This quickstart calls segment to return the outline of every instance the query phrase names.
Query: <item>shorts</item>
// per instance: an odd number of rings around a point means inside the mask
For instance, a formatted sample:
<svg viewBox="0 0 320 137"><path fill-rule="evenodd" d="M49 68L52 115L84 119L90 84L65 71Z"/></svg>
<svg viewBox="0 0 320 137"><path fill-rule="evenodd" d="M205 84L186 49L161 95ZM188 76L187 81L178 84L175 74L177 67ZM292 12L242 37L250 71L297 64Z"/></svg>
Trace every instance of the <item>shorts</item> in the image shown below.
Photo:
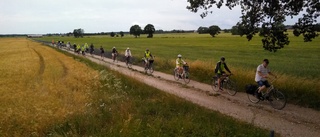
<svg viewBox="0 0 320 137"><path fill-rule="evenodd" d="M222 78L220 77L226 73L224 72L220 73L216 73L216 75L218 78Z"/></svg>
<svg viewBox="0 0 320 137"><path fill-rule="evenodd" d="M267 88L271 86L270 85L268 81L267 80L265 81L259 80L261 81L257 81L258 86L261 87L265 85Z"/></svg>

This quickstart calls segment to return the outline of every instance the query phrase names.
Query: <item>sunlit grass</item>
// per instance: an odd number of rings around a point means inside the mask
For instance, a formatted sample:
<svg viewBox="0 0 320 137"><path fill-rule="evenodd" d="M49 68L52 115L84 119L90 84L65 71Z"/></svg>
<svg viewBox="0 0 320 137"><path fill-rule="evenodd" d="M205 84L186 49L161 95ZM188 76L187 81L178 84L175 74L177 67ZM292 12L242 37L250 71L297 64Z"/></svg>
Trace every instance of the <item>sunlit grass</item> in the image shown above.
<svg viewBox="0 0 320 137"><path fill-rule="evenodd" d="M81 63L73 60L73 59L44 46L26 39L0 39L0 54L3 59L0 62L0 86L0 111L1 115L0 120L1 124L0 131L0 136L7 136L11 135L15 136L32 135L38 136L36 135L44 131L41 131L49 125L64 121L66 119L78 113L85 112L86 104L90 103L91 94L90 91L94 90L99 84L98 76L97 72Z"/></svg>

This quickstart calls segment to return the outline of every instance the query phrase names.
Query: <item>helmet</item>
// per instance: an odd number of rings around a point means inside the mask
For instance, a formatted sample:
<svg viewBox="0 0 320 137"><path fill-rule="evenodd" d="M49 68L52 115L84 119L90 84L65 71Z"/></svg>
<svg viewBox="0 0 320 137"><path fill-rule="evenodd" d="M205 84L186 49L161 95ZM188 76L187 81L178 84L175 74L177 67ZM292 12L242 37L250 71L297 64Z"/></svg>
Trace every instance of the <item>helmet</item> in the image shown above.
<svg viewBox="0 0 320 137"><path fill-rule="evenodd" d="M181 58L183 56L180 54L179 53L178 58Z"/></svg>
<svg viewBox="0 0 320 137"><path fill-rule="evenodd" d="M148 47L146 50L147 51L149 51Z"/></svg>
<svg viewBox="0 0 320 137"><path fill-rule="evenodd" d="M115 47L112 48L115 49Z"/></svg>
<svg viewBox="0 0 320 137"><path fill-rule="evenodd" d="M221 57L220 61L221 59L221 61L225 61L225 57Z"/></svg>
<svg viewBox="0 0 320 137"><path fill-rule="evenodd" d="M127 50L129 50L129 47L127 47Z"/></svg>

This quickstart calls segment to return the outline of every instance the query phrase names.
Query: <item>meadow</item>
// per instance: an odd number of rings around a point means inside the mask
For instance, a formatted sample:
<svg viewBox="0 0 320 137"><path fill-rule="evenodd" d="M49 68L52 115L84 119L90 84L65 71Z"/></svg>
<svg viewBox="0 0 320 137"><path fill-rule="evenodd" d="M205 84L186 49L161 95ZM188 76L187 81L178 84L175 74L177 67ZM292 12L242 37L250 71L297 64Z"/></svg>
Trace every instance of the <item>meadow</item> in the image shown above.
<svg viewBox="0 0 320 137"><path fill-rule="evenodd" d="M247 136L268 136L268 131L223 115L219 113L199 106L146 85L133 79L107 69L88 60L29 40L24 38L0 38L0 65L0 124L0 136Z"/></svg>
<svg viewBox="0 0 320 137"><path fill-rule="evenodd" d="M132 51L133 55L136 59L136 64L138 64L143 55L145 49L149 48L152 54L156 56L156 61L155 66L157 70L171 74L175 64L175 59L178 54L182 54L184 60L190 64L191 78L198 81L206 83L210 83L215 65L219 60L221 56L226 57L227 63L233 74L235 74L234 78L237 82L239 91L244 91L244 85L251 83L255 83L254 79L256 67L261 64L263 59L268 58L270 61L269 67L279 78L274 84L287 96L290 103L313 108L320 110L320 83L319 79L320 73L319 69L320 65L320 48L319 46L320 38L313 39L313 42L303 42L303 38L294 36L289 31L290 44L284 48L274 52L267 51L262 48L261 37L255 36L252 41L247 41L246 37L235 36L228 33L222 33L213 38L209 35L193 33L161 34L155 34L153 39L148 38L144 35L138 38L128 35L122 38L118 37L112 38L108 36L85 36L84 38L62 37L46 37L38 39L50 42L52 39L67 42L76 43L81 45L85 43L91 44L92 42L97 47L103 46L106 50L110 50L115 46L122 55L128 46Z"/></svg>

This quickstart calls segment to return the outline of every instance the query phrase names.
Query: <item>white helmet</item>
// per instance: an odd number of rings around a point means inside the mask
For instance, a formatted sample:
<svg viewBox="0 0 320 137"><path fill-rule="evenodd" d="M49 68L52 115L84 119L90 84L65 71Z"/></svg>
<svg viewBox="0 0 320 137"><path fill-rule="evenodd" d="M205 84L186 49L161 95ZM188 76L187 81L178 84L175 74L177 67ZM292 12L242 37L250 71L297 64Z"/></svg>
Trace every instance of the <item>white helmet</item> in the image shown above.
<svg viewBox="0 0 320 137"><path fill-rule="evenodd" d="M180 54L179 53L178 58L181 58L183 56Z"/></svg>
<svg viewBox="0 0 320 137"><path fill-rule="evenodd" d="M129 50L129 47L127 47L127 50Z"/></svg>

